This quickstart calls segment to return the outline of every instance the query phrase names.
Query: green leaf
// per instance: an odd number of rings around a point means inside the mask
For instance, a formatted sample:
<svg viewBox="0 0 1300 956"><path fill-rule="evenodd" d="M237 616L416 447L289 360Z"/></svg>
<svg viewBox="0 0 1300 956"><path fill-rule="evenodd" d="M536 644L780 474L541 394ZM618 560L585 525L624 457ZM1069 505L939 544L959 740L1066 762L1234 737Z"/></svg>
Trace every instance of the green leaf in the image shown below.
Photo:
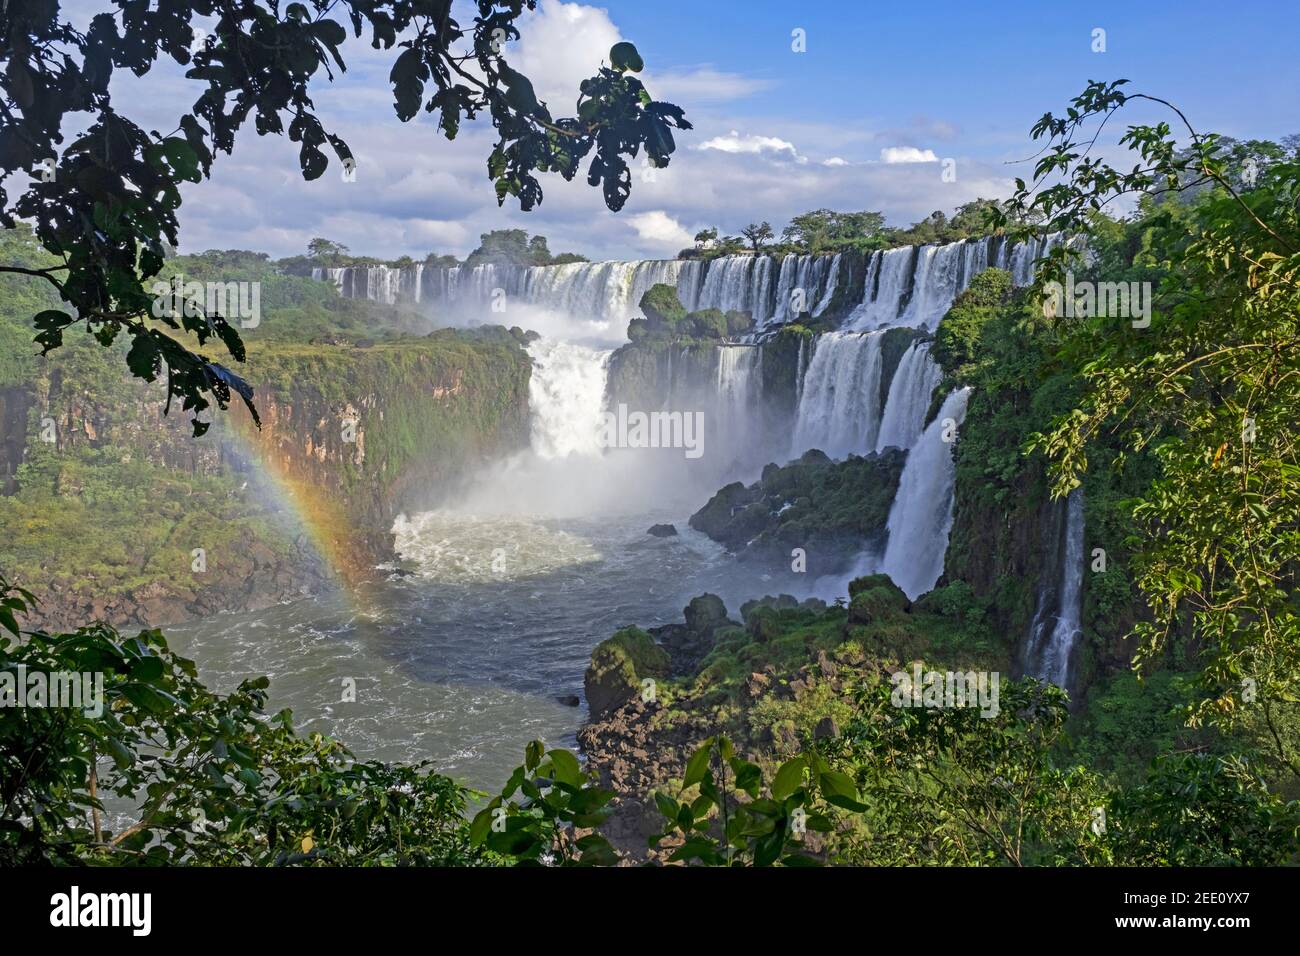
<svg viewBox="0 0 1300 956"><path fill-rule="evenodd" d="M580 787L584 780L580 765L576 757L568 751L563 749L555 749L548 752L549 757L555 770L555 780L576 787Z"/></svg>
<svg viewBox="0 0 1300 956"><path fill-rule="evenodd" d="M688 788L702 781L707 771L713 746L713 739L711 738L692 754L688 762L683 779L683 789Z"/></svg>
<svg viewBox="0 0 1300 956"><path fill-rule="evenodd" d="M644 63L635 46L631 42L623 41L616 44L611 48L610 55L611 66L617 71L639 73L644 67Z"/></svg>
<svg viewBox="0 0 1300 956"><path fill-rule="evenodd" d="M771 789L773 798L779 801L783 801L791 795L802 783L805 760L800 756L787 761L779 768L772 782Z"/></svg>

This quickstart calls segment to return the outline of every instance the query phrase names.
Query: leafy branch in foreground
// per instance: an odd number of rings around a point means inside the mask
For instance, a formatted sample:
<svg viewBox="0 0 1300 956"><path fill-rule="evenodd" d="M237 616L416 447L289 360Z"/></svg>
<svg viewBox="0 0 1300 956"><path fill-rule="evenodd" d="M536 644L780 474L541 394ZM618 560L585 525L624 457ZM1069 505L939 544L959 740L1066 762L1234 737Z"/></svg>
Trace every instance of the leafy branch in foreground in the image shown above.
<svg viewBox="0 0 1300 956"><path fill-rule="evenodd" d="M1010 214L1039 213L1046 228L1086 238L1097 224L1096 214L1115 198L1137 196L1143 213L1140 253L1161 275L1150 327L1135 326L1126 316L1102 315L1074 323L1065 350L1087 386L1081 405L1030 442L1053 460L1058 495L1079 484L1093 456L1122 469L1132 455L1150 455L1159 465L1159 476L1130 507L1141 545L1135 565L1151 616L1136 626L1138 668L1147 668L1175 646L1199 658L1202 698L1187 711L1191 725L1263 719L1273 727L1271 710L1300 705L1300 626L1296 612L1297 557L1300 553L1300 456L1295 433L1300 394L1300 166L1291 155L1266 164L1227 148L1218 136L1197 132L1178 108L1158 97L1124 93L1121 82L1089 84L1063 118L1047 114L1034 127L1033 136L1048 141L1031 185L1019 180ZM1129 126L1119 139L1140 161L1126 173L1090 153L1107 121L1133 101L1145 101L1170 110L1191 145L1179 150L1170 122ZM1062 281L1070 252L1058 247L1044 264L1038 279ZM1297 771L1300 764L1276 733L1277 761Z"/></svg>
<svg viewBox="0 0 1300 956"><path fill-rule="evenodd" d="M833 770L814 752L788 760L775 773L768 796L762 796L765 781L760 767L737 754L727 737L711 737L689 757L677 798L657 792L654 800L666 822L664 830L649 839L652 848L673 837L681 840L668 859L714 866L816 865L818 861L799 846L805 830L826 831L832 826L826 815L805 810L812 797L805 780L811 778L827 801L851 809L866 809L856 802L856 789L845 775Z"/></svg>
<svg viewBox="0 0 1300 956"><path fill-rule="evenodd" d="M131 343L127 361L133 374L152 382L165 374L169 398L191 413L196 436L209 427L197 417L214 403L223 410L237 394L256 418L252 389L242 378L183 343L192 334L201 350L210 340L220 341L237 363L245 359L241 336L227 318L195 300L162 308L147 287L162 268L166 248L177 246L180 184L208 178L216 152L232 153L237 132L251 119L258 135L284 134L297 144L303 178L318 179L328 167L326 146L347 166L356 162L345 140L323 126L310 96L311 84L347 69L341 53L350 25L355 39L368 29L374 49L399 49L390 74L397 117L407 122L424 109L451 140L464 122L486 112L499 136L486 164L499 202L513 195L527 211L543 200L537 173L556 172L571 180L588 156L587 182L600 187L608 208L621 209L632 189L628 161L644 149L647 163L663 168L676 148L672 131L691 128L679 106L654 100L634 75L644 67L636 47L623 41L610 50L610 62L581 84L573 117L557 117L538 99L528 78L507 64L504 45L520 36L516 21L536 0L476 0L474 26L464 28L451 16L452 0L322 0L265 5L254 0L192 0L158 5L122 0L92 18L84 33L62 17L59 1L5 4L0 22L0 226L26 220L57 263L37 268L0 262L0 271L31 276L53 285L70 310L48 309L35 316L36 340L46 353L61 346L65 330L80 323L106 347L124 335ZM181 65L203 91L169 134L147 132L115 107L108 87L119 69L143 77L165 60ZM86 131L65 146L63 128L70 123ZM30 180L11 198L13 176Z"/></svg>

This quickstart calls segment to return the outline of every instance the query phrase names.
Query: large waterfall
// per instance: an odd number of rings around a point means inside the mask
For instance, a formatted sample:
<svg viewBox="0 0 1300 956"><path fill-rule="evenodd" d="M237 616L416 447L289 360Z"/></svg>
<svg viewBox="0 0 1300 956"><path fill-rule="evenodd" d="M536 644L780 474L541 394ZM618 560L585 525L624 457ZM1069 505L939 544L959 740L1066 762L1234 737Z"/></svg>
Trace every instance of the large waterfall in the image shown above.
<svg viewBox="0 0 1300 956"><path fill-rule="evenodd" d="M905 352L891 381L876 442L876 450L880 451L888 447L911 448L921 433L933 394L942 377L942 371L929 355L930 343L925 341L916 341Z"/></svg>
<svg viewBox="0 0 1300 956"><path fill-rule="evenodd" d="M616 332L629 319L637 316L640 297L655 283L674 285L687 310L714 309L749 312L760 329L776 327L804 313L822 316L853 271L842 267L842 254L772 256L748 253L711 259L584 262L532 267L481 264L473 266L380 265L313 269L313 278L332 282L344 296L395 304L401 302L424 305L436 312L462 313L487 322L516 302L593 321L613 323ZM866 331L900 325L931 329L977 272L994 265L1010 271L1017 286L1032 282L1034 260L1060 241L1056 234L1013 246L999 236L873 252L868 259L861 300L844 324L847 329Z"/></svg>
<svg viewBox="0 0 1300 956"><path fill-rule="evenodd" d="M862 555L858 571L883 570L913 599L933 587L942 573L953 511L954 471L952 440L965 415L969 388L951 392L932 421L926 421L942 377L927 335L979 272L990 267L1006 268L1021 287L1033 281L1034 261L1061 241L1057 234L1019 245L994 237L877 251L866 255L731 255L711 259L584 262L529 268L481 264L469 267L375 266L314 270L315 278L333 282L343 295L426 305L436 316L530 326L552 336L531 344L532 453L512 465L511 488L547 514L623 508L630 501L663 503L667 488L688 500L728 482L753 476L767 462L818 448L835 459L899 448L909 451L889 520L884 554ZM572 317L583 332L600 323L606 340L620 337L646 290L659 283L674 285L685 308L749 312L758 331L744 343L694 344L641 355L615 377L609 351L555 338L540 314ZM619 404L620 395L606 393L618 380L637 393L627 399L640 410L702 414L705 452L698 463L674 454L611 453L598 447L600 413ZM1081 560L1081 506L1071 500L1063 572L1036 619L1028 670L1064 682L1072 636L1077 631L1079 578L1065 578ZM769 332L803 315L824 316L834 302L839 328L798 343L798 352L763 368ZM902 327L919 331L900 356L886 345L887 330ZM535 313L509 313L521 302Z"/></svg>
<svg viewBox="0 0 1300 956"><path fill-rule="evenodd" d="M573 454L593 456L600 453L599 437L606 382L606 373L610 352L549 339L538 339L527 349L534 365L529 383L529 402L531 417L531 444L534 452L544 458L558 458Z"/></svg>
<svg viewBox="0 0 1300 956"><path fill-rule="evenodd" d="M846 323L848 327L861 330L898 326L932 329L978 272L992 266L1011 271L1014 285L1029 285L1033 279L1033 262L1060 242L1060 234L1049 235L1027 243L1010 244L1000 237L988 237L946 244L897 248L873 253L867 267L863 298Z"/></svg>
<svg viewBox="0 0 1300 956"><path fill-rule="evenodd" d="M946 549L953 518L954 478L953 443L965 416L970 389L964 388L953 392L947 397L934 421L926 428L909 452L888 521L888 542L880 568L912 599L933 588L943 571Z"/></svg>
<svg viewBox="0 0 1300 956"><path fill-rule="evenodd" d="M1064 506L1064 519L1054 542L1056 565L1044 574L1040 584L1037 605L1025 651L1025 672L1065 688L1071 676L1072 653L1081 628L1082 589L1085 559L1083 495L1080 488L1070 493Z"/></svg>
<svg viewBox="0 0 1300 956"><path fill-rule="evenodd" d="M791 456L796 457L808 449L817 448L834 458L874 450L881 417L879 406L882 365L882 332L866 334L831 332L819 337L806 373L797 411Z"/></svg>

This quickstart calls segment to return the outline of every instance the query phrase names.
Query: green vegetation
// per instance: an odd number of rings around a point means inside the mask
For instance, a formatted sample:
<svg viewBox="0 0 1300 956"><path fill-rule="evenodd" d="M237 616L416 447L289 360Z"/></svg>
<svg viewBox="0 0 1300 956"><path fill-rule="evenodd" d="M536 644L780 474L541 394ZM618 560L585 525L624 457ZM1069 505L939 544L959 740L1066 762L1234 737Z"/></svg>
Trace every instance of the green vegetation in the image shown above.
<svg viewBox="0 0 1300 956"><path fill-rule="evenodd" d="M715 308L688 313L680 301L675 286L657 283L644 293L638 305L644 317L630 320L627 331L631 345L655 349L670 345L687 345L717 342L744 334L752 328L753 320L748 313L733 311L725 313Z"/></svg>
<svg viewBox="0 0 1300 956"><path fill-rule="evenodd" d="M694 236L696 246L679 252L679 258L711 258L738 253L746 249L776 256L854 252L866 253L903 246L951 242L988 235L991 223L997 214L1006 214L999 202L988 199L977 199L959 206L951 218L940 210L906 228L887 226L883 214L875 211L845 212L822 208L795 216L781 232L778 240L769 222L752 223L741 230L739 236L721 235L715 226L702 230Z"/></svg>
<svg viewBox="0 0 1300 956"><path fill-rule="evenodd" d="M628 159L641 156L654 167L667 167L676 148L672 130L691 129L680 107L654 99L637 76L645 64L632 42L617 42L594 76L581 82L573 117L555 117L537 97L530 79L507 64L504 41L521 37L516 21L532 6L521 3L487 11L467 31L445 10L406 0L354 0L266 5L255 2L215 10L209 3L175 3L156 16L128 7L97 13L84 30L66 18L58 1L6 11L7 32L20 39L0 49L6 123L0 130L0 179L12 186L14 173L31 178L15 197L0 187L0 227L29 220L42 247L57 261L32 267L0 261L0 272L34 276L59 292L63 305L29 315L45 354L62 346L66 331L79 324L103 346L130 339L125 363L136 378L165 381L168 395L190 414L196 438L209 427L197 415L239 397L255 421L258 413L245 379L196 350L218 341L237 363L246 357L241 335L224 311L186 297L162 310L150 287L165 265L165 248L178 246L181 183L202 183L219 152L232 153L238 133L251 118L259 135L286 135L297 145L303 179L316 180L328 169L327 144L348 173L355 170L355 156L342 137L328 131L315 111L311 94L346 68L342 51L351 28L356 39L369 27L375 49L396 50L389 75L396 115L405 123L422 111L436 115L440 133L453 140L464 122L485 114L499 136L485 163L499 204L512 195L527 212L544 198L538 174L552 172L572 181L582 164L610 210L621 210L632 190ZM146 77L162 57L189 68L183 78L202 92L169 135L146 131L123 112L108 91L116 69ZM313 248L326 257L342 254L342 247L316 242ZM475 71L462 66L472 55Z"/></svg>
<svg viewBox="0 0 1300 956"><path fill-rule="evenodd" d="M807 571L815 576L838 572L870 543L882 537L903 465L905 454L891 449L880 455L853 456L836 463L819 450L811 450L786 466L766 465L759 481L747 487L738 481L723 487L689 519L690 526L717 541L742 558L773 566L789 566L794 548L806 550L811 563Z"/></svg>
<svg viewBox="0 0 1300 956"><path fill-rule="evenodd" d="M258 282L261 288L260 323L246 331L248 359L268 416L264 432L230 423L197 440L163 414L166 390L133 378L121 367L124 342L106 350L89 335L69 336L66 346L44 359L36 355L27 321L30 309L54 304L55 292L37 278L0 272L0 341L12 345L0 359L0 396L6 409L5 442L0 445L0 475L11 474L11 484L0 497L0 566L38 593L49 621L70 626L93 617L122 622L170 620L289 598L322 584L326 575L283 495L252 462L258 448L275 442L277 460L315 465L304 444L310 441L334 455L325 475L290 469L301 506L314 511L340 545L336 556L367 553L352 540L372 522L388 528L386 508L415 463L426 463L425 479L449 480L496 450L522 440L529 362L520 347L522 334L496 329L430 331L427 318L400 308L340 296L331 284L289 273L261 254L230 249L168 259L161 279ZM14 259L36 264L48 258L25 227L0 231L0 243ZM365 455L342 443L340 428L351 406ZM195 547L206 552L204 571L193 570ZM252 580L266 593L249 593Z"/></svg>

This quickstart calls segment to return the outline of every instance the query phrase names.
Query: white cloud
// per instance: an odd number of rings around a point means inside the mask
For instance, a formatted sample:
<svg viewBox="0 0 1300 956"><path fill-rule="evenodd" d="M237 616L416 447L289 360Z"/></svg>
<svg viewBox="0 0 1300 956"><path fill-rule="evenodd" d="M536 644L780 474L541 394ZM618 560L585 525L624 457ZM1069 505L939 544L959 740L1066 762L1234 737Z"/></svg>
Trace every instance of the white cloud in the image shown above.
<svg viewBox="0 0 1300 956"><path fill-rule="evenodd" d="M547 103L556 115L569 115L573 110L578 99L580 82L594 75L602 62L607 62L611 47L624 39L606 10L579 4L542 0L535 11L524 15L518 22L522 39L506 48L506 56L512 67L529 77L539 98Z"/></svg>
<svg viewBox="0 0 1300 956"><path fill-rule="evenodd" d="M923 149L907 146L881 148L880 152L881 160L887 164L920 163L938 162L938 158L932 149Z"/></svg>
<svg viewBox="0 0 1300 956"><path fill-rule="evenodd" d="M774 85L771 81L718 70L709 64L686 70L668 70L662 73L651 72L644 81L654 98L677 103L688 109L693 103L727 101L746 97L770 88Z"/></svg>
<svg viewBox="0 0 1300 956"><path fill-rule="evenodd" d="M674 253L693 242L693 235L675 219L661 209L629 216L628 221L643 241L659 246Z"/></svg>
<svg viewBox="0 0 1300 956"><path fill-rule="evenodd" d="M571 184L554 175L540 175L546 201L533 212L523 214L512 199L499 208L483 162L497 136L486 119L465 125L454 143L445 140L425 113L405 125L393 115L388 75L396 50L372 51L364 38L343 48L350 70L314 91L323 122L350 142L359 162L355 183L342 183L337 162L316 182L301 180L296 145L283 136L257 137L251 123L239 136L234 156L218 156L211 181L183 187L181 247L188 252L211 248L251 248L277 256L302 252L310 238L321 235L342 242L356 253L386 258L435 252L464 256L490 229L519 228L548 237L552 251L575 251L595 259L664 257L690 245L696 229L714 225L731 234L750 221L768 220L778 229L793 215L819 207L881 210L891 224L906 225L937 209L949 210L977 196L1007 196L1013 186L1000 165L963 160L958 181L943 182L930 150L894 146L914 155L910 162L861 161L885 144L943 141L927 123L890 132L861 119L818 120L778 111L760 118L695 109L691 99L741 97L760 82L707 65L680 65L655 74L652 56L645 82L654 96L682 104L697 130L676 134L679 146L670 166L646 178L633 160L633 193L620 214L606 210L599 190L586 186L585 168ZM621 35L605 10L544 0L507 53L512 65L534 78L539 96L554 98L553 111L569 112L580 80L592 74ZM198 93L180 68L162 64L140 81L120 70L114 80L114 98L139 104L137 119L147 128L171 129Z"/></svg>
<svg viewBox="0 0 1300 956"><path fill-rule="evenodd" d="M698 150L715 150L721 152L735 154L771 154L777 157L792 159L801 163L806 162L805 158L800 155L793 143L776 137L757 135L741 135L737 130L731 130L729 135L715 137L700 144Z"/></svg>

